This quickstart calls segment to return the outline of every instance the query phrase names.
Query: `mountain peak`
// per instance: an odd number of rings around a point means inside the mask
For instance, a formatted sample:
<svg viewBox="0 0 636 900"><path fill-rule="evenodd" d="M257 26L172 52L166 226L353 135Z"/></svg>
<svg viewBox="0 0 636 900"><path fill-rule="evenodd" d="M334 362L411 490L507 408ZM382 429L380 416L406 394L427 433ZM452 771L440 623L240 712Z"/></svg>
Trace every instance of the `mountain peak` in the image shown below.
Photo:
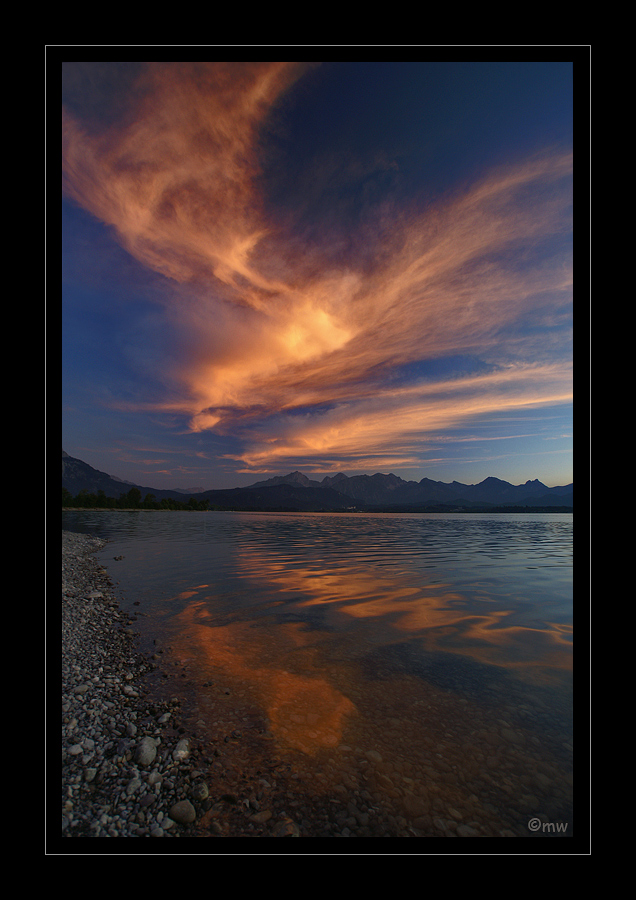
<svg viewBox="0 0 636 900"><path fill-rule="evenodd" d="M331 486L340 482L348 480L348 476L341 472L333 476L325 476L320 484L327 486Z"/></svg>
<svg viewBox="0 0 636 900"><path fill-rule="evenodd" d="M526 481L523 487L529 490L531 493L544 492L548 490L547 486L540 481L541 480L534 478L536 479L528 480Z"/></svg>
<svg viewBox="0 0 636 900"><path fill-rule="evenodd" d="M312 480L296 469L296 471L283 476L275 476L267 480L255 483L250 487L270 487L284 484L299 485L305 487L315 487L321 483Z"/></svg>

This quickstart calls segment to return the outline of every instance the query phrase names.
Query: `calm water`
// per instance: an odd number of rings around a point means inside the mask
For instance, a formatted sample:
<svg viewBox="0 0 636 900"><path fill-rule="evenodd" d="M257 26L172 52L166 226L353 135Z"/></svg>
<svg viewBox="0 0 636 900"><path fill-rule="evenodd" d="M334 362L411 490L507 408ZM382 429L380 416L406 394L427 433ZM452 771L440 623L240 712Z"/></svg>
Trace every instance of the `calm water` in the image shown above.
<svg viewBox="0 0 636 900"><path fill-rule="evenodd" d="M370 796L389 804L399 821L421 826L424 821L469 823L481 834L554 835L558 829L572 837L572 514L427 515L299 514L64 511L64 529L92 533L110 541L100 556L124 598L122 605L138 614L137 625L147 648L164 643L178 663L189 666L188 701L199 726L214 730L214 706L203 685L222 676L260 713L279 749L298 755L309 778L367 787Z"/></svg>

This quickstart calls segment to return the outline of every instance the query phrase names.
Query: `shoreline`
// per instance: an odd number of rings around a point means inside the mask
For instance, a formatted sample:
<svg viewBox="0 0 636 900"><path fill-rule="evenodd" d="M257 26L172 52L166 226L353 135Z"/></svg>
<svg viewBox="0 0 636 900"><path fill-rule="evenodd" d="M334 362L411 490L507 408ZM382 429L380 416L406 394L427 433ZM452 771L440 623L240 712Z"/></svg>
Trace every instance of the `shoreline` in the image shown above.
<svg viewBox="0 0 636 900"><path fill-rule="evenodd" d="M311 514L311 513L336 515L380 515L385 514L404 515L409 514L413 515L484 514L564 514L573 515L573 507L512 507L508 509L504 507L467 509L436 509L432 508L420 509L369 509L327 510L272 509L264 508L242 509L175 510L165 509L154 509L142 507L62 507L62 512L184 512L219 513L241 512L273 514Z"/></svg>
<svg viewBox="0 0 636 900"><path fill-rule="evenodd" d="M92 536L62 531L62 837L87 837L178 836L188 824L188 791L193 762L191 742L174 728L179 708L178 699L159 702L149 700L146 679L153 666L136 647L136 636L128 615L121 610L107 571L92 556L108 543Z"/></svg>
<svg viewBox="0 0 636 900"><path fill-rule="evenodd" d="M289 786L280 774L281 760L266 756L261 745L236 740L220 733L213 745L186 726L187 715L178 696L157 699L149 681L156 677L170 689L172 673L162 670L160 664L139 651L133 617L121 610L110 576L94 557L108 542L93 536L62 531L62 837L171 837L300 837L298 825L280 808L276 817L267 809ZM227 709L228 729L241 710ZM276 780L269 773L276 769Z"/></svg>

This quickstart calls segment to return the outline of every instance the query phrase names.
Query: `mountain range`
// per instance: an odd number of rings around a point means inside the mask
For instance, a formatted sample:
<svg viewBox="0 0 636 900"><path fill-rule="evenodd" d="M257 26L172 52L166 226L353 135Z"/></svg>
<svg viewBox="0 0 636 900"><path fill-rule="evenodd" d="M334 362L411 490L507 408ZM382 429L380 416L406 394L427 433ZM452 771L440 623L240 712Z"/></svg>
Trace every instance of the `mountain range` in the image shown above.
<svg viewBox="0 0 636 900"><path fill-rule="evenodd" d="M425 477L419 481L407 481L393 474L383 474L348 476L342 473L319 480L312 480L298 470L283 476L276 476L243 488L203 491L191 494L197 501L208 500L211 508L233 509L309 511L350 509L399 511L418 510L485 510L509 507L556 508L573 508L573 484L549 488L535 478L517 486L492 476L477 484L465 484L455 481L448 483L435 481ZM118 497L136 487L144 498L149 492L158 500L165 498L183 501L188 494L179 489L165 490L133 484L113 477L62 451L62 486L75 497L82 489L94 494L101 490L108 497Z"/></svg>

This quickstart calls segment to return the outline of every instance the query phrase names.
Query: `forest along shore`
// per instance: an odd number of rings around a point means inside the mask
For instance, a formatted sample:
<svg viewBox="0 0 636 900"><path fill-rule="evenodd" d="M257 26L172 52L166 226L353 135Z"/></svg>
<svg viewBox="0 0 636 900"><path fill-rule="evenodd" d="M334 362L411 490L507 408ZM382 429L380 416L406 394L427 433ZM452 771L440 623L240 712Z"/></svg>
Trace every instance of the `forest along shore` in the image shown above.
<svg viewBox="0 0 636 900"><path fill-rule="evenodd" d="M279 771L274 778L270 772L280 766L280 760L233 759L234 744L219 734L219 747L202 746L180 723L180 699L154 700L149 697L148 674L157 665L138 651L131 618L120 609L108 572L93 558L107 543L93 536L62 531L62 837L83 837L300 836L299 828L278 802L274 816L268 806L279 798L283 785Z"/></svg>

